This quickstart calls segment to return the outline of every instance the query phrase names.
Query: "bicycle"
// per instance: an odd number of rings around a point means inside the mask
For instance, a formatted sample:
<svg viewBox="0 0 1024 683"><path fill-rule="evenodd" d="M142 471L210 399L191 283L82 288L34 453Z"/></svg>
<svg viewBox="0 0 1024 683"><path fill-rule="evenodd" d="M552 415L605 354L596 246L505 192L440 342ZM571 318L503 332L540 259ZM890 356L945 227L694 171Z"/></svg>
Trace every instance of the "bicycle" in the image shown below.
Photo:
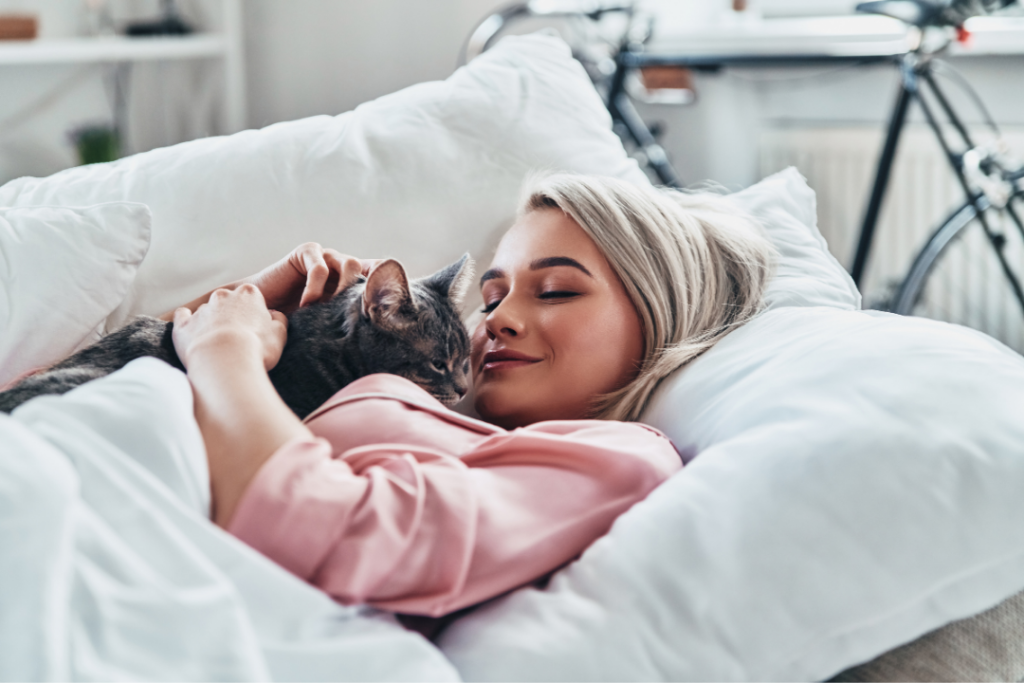
<svg viewBox="0 0 1024 683"><path fill-rule="evenodd" d="M1011 4L1012 0L978 3L954 2L947 6L922 0L888 0L859 4L857 10L895 17L918 29L918 46L896 59L901 77L850 274L859 287L864 272L898 145L907 120L910 104L916 102L966 195L966 201L946 218L925 242L890 300L879 306L902 315L918 315L962 323L1014 342L1019 351L1021 339L1007 339L1006 330L992 329L1004 323L1007 311L995 311L1008 299L992 289L997 286L989 277L995 265L1024 318L1024 295L1022 269L1024 257L1024 167L1010 159L1001 144L999 128L967 80L960 80L995 136L995 141L978 144L936 79L937 67L949 69L936 58L952 43L951 31L963 35L963 24L970 16ZM963 280L986 280L984 287L962 287ZM942 31L937 43L929 44L928 31ZM977 242L980 236L991 248L987 258Z"/></svg>
<svg viewBox="0 0 1024 683"><path fill-rule="evenodd" d="M850 274L860 287L902 132L907 122L911 102L916 102L965 192L967 200L938 226L915 257L909 270L896 287L894 295L876 306L895 313L943 319L981 329L1024 352L1024 167L1012 161L996 141L978 145L936 79L938 71L954 72L937 59L963 30L966 19L1013 4L1014 0L884 0L859 4L857 10L894 17L914 27L919 39L914 49L894 55L844 56L773 55L768 59L746 55L706 58L645 54L644 47L651 34L650 24L638 31L632 26L635 12L632 4L591 2L581 9L577 3L532 2L511 4L480 23L462 53L468 59L485 50L509 23L525 17L575 17L593 22L612 12L625 13L629 24L606 54L595 57L576 47L574 51L599 90L621 136L634 145L641 158L663 184L678 187L678 175L651 130L636 111L627 84L631 75L649 66L677 66L714 69L726 65L775 65L813 61L868 63L892 60L902 73L861 229ZM1007 300L1020 307L1020 327L1011 334L1005 330ZM963 78L962 84L999 140L999 130L976 93ZM998 293L991 272L1001 274L1008 297ZM957 139L952 139L943 128L951 128ZM965 280L982 286L963 286Z"/></svg>

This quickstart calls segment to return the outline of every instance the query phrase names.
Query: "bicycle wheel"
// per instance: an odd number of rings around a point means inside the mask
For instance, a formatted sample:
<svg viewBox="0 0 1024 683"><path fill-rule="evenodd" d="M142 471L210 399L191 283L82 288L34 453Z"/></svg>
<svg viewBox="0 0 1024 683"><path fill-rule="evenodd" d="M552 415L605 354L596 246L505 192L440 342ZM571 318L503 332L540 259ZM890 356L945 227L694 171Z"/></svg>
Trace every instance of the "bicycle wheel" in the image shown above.
<svg viewBox="0 0 1024 683"><path fill-rule="evenodd" d="M1024 281L1024 192L1017 192L1004 209L993 207L983 196L978 202L978 208L969 203L951 215L935 232L915 259L893 301L892 312L930 318L964 325L984 332L1024 354L1024 292L1020 291ZM1002 245L997 249L979 217L979 209L997 244Z"/></svg>

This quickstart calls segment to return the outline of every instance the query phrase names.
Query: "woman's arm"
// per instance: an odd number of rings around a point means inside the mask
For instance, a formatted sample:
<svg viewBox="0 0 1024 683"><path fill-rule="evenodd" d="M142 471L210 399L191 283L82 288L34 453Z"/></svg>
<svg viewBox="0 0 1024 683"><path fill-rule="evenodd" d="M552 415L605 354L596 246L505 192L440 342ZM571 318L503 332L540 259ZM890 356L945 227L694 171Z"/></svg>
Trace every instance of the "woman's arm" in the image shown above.
<svg viewBox="0 0 1024 683"><path fill-rule="evenodd" d="M196 418L205 442L210 471L214 521L224 528L229 523L239 500L258 470L271 455L291 440L312 435L279 397L266 372L278 362L286 340L287 322L282 313L268 310L260 292L253 284L244 283L232 290L215 290L194 314L185 307L175 310L173 340L193 386Z"/></svg>
<svg viewBox="0 0 1024 683"><path fill-rule="evenodd" d="M364 399L340 403L311 421L310 428L319 435L379 432L393 435L386 442L343 449L323 439L296 439L267 460L240 501L228 530L281 565L346 604L366 602L383 609L422 615L439 616L493 597L545 575L569 561L607 531L614 519L680 468L681 461L666 438L640 425L601 421L551 422L483 438L478 430L467 436L438 403L436 413L420 408L431 400L424 395L411 403L381 397L380 386L403 380L373 379L373 392ZM412 435L404 444L394 437L402 431ZM466 451L467 439L477 442Z"/></svg>
<svg viewBox="0 0 1024 683"><path fill-rule="evenodd" d="M268 308L288 313L298 308L329 298L355 281L358 276L367 274L377 260L361 260L324 247L311 241L298 246L285 257L256 274L225 285L216 289L234 290L243 284L252 284L260 290ZM193 312L210 300L214 290L182 306ZM171 321L176 311L172 310L160 316L162 320Z"/></svg>

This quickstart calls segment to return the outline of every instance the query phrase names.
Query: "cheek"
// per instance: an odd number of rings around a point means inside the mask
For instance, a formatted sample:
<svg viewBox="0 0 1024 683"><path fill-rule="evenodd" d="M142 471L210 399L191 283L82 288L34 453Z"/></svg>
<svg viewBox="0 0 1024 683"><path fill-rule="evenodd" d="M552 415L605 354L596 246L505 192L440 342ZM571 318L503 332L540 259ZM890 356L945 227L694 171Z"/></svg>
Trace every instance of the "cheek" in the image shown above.
<svg viewBox="0 0 1024 683"><path fill-rule="evenodd" d="M587 386L596 393L611 391L622 386L635 376L637 366L642 357L643 341L637 316L628 300L624 305L620 302L610 303L606 302L566 317L551 326L554 347L566 369L576 375L574 379L580 386Z"/></svg>
<svg viewBox="0 0 1024 683"><path fill-rule="evenodd" d="M473 331L471 335L470 374L475 378L479 366L482 359L484 348L487 338L485 324L482 320Z"/></svg>

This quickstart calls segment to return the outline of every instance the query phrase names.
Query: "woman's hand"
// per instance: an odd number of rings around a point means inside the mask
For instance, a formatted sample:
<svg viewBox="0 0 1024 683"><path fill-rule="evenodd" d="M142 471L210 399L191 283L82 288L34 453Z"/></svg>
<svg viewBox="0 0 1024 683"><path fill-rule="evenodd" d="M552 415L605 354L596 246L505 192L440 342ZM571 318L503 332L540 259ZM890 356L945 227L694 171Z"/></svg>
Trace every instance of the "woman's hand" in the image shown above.
<svg viewBox="0 0 1024 683"><path fill-rule="evenodd" d="M233 290L221 289L211 293L208 302L199 307L194 314L185 306L174 311L173 340L176 352L186 369L190 368L198 354L222 355L248 354L253 358L258 358L266 372L274 367L280 358L287 338L287 319L282 313L268 309L260 290L252 284L242 284Z"/></svg>
<svg viewBox="0 0 1024 683"><path fill-rule="evenodd" d="M358 280L360 275L366 276L379 259L358 259L310 242L298 246L285 257L252 276L224 285L221 289L233 290L244 284L254 285L260 290L268 308L288 314L299 308L328 299ZM183 307L193 312L209 301L214 292L210 292L188 303ZM169 311L159 317L168 322L174 319L175 311Z"/></svg>
<svg viewBox="0 0 1024 683"><path fill-rule="evenodd" d="M287 256L256 274L242 280L258 287L265 297L268 307L287 313L314 303L326 300L357 281L360 275L367 275L376 260L360 260L312 242L299 245Z"/></svg>
<svg viewBox="0 0 1024 683"><path fill-rule="evenodd" d="M193 389L195 415L206 447L210 476L214 521L222 527L227 527L249 484L262 466L282 445L295 438L313 438L310 433L278 395L266 372L279 361L287 336L287 320L281 312L269 310L259 289L251 284L241 284L233 290L217 290L193 313L187 308L178 308L174 314L173 340L177 354L186 368Z"/></svg>

